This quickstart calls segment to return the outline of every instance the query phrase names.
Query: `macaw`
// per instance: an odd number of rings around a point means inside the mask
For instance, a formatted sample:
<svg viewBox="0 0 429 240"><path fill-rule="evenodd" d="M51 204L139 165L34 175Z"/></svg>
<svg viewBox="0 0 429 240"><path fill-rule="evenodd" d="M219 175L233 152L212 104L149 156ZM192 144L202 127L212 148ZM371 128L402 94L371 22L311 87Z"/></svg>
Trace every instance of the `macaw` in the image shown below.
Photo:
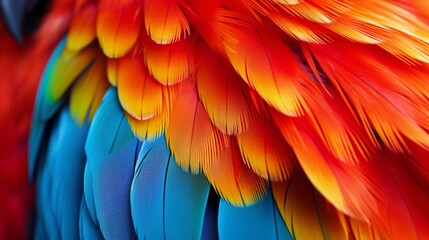
<svg viewBox="0 0 429 240"><path fill-rule="evenodd" d="M42 57L51 54L41 77L34 110L29 151L29 173L36 186L36 216L34 233L36 239L354 239L429 239L429 163L426 159L429 151L429 7L427 1L381 0L130 0L53 0L41 25L35 47Z"/></svg>

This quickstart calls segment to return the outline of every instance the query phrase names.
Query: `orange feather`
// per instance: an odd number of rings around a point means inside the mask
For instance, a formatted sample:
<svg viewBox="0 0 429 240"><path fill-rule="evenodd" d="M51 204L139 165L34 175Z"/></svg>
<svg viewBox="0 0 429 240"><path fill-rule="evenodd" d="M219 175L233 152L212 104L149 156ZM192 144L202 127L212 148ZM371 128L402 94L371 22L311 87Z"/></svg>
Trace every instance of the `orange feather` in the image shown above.
<svg viewBox="0 0 429 240"><path fill-rule="evenodd" d="M351 239L347 230L346 216L329 203L311 184L301 171L294 172L293 177L286 182L273 183L273 194L281 214L286 224L291 231L292 236L296 239Z"/></svg>
<svg viewBox="0 0 429 240"><path fill-rule="evenodd" d="M303 91L318 91L312 79L305 73L288 47L286 42L279 38L274 38L270 31L255 29L243 23L237 22L227 12L219 17L217 33L224 38L225 51L231 63L239 74L251 87L255 89L266 102L283 113L292 116L303 115L307 105L306 100L302 94Z"/></svg>
<svg viewBox="0 0 429 240"><path fill-rule="evenodd" d="M146 0L144 3L144 16L146 29L148 34L152 40L160 44L167 44L176 42L187 37L190 33L190 27L181 9L177 0Z"/></svg>
<svg viewBox="0 0 429 240"><path fill-rule="evenodd" d="M227 148L227 137L212 124L209 117L204 108L197 95L195 87L195 83L193 79L188 79L184 85L180 95L177 98L171 112L171 119L175 120L170 122L165 133L170 148L178 164L183 168L189 170L193 173L197 173L209 163L216 160L223 149Z"/></svg>
<svg viewBox="0 0 429 240"><path fill-rule="evenodd" d="M243 158L248 166L250 166L253 171L263 178L274 181L280 181L287 180L292 174L296 166L296 159L293 150L285 140L273 122L268 117L262 116L247 130L237 135L238 145Z"/></svg>
<svg viewBox="0 0 429 240"><path fill-rule="evenodd" d="M163 45L158 44L154 42L150 42L145 46L144 55L145 62L150 73L155 79L164 85L171 85L184 80L194 73L195 68L194 55L194 40L186 39L176 43Z"/></svg>
<svg viewBox="0 0 429 240"><path fill-rule="evenodd" d="M181 94L182 90L182 84L176 84L172 86L165 87L165 91L163 91L162 111L158 114L150 118L142 120L137 119L132 116L126 112L126 116L133 132L137 137L143 140L150 139L162 135L165 131L170 122L170 117L173 106L177 98ZM184 82L189 81L188 79Z"/></svg>
<svg viewBox="0 0 429 240"><path fill-rule="evenodd" d="M140 0L127 0L123 1L109 0L104 0L99 2L99 5L97 19L97 34L101 47L106 55L106 56L115 58L123 56L133 47L137 40L142 27L142 12Z"/></svg>
<svg viewBox="0 0 429 240"><path fill-rule="evenodd" d="M427 113L420 110L422 106L429 106L427 99L419 97L422 91L427 91L428 87L424 80L412 75L409 68L405 72L404 63L389 61L382 58L383 54L379 50L360 45L333 44L333 46L312 46L312 52L336 88L345 95L344 99L351 104L369 134L374 129L385 144L395 151L404 151L406 147L402 136L406 136L422 146L429 147L429 136L427 132L429 119ZM335 54L329 51L332 47L339 51ZM416 78L416 83L410 82L410 78Z"/></svg>
<svg viewBox="0 0 429 240"><path fill-rule="evenodd" d="M247 206L259 200L271 184L278 207L292 234L299 239L428 239L429 165L426 160L429 149L429 30L429 5L423 1L389 0L215 0L211 1L193 0L105 0L97 2L80 0L67 5L55 4L53 14L62 16L57 27L54 23L43 25L41 32L49 37L49 28L58 27L62 34L69 27L68 47L56 67L55 78L65 75L64 84L51 83L50 99L59 99L80 75L72 90L72 108L78 105L77 96L88 91L96 91L93 84L106 76L100 69L107 68L107 79L118 89L120 101L133 131L142 140L165 134L171 151L182 168L193 173L203 172L220 195L234 205ZM82 121L89 108L91 116L94 106L86 98L80 104L84 112L74 111L76 120ZM37 48L41 52L58 40L59 33L54 40L43 38ZM97 47L101 48L108 59L101 59ZM99 92L93 92L95 97L93 101L99 102ZM100 46L93 43L95 32ZM81 19L75 14L82 8ZM98 11L95 21L93 11ZM97 81L89 82L89 76Z"/></svg>
<svg viewBox="0 0 429 240"><path fill-rule="evenodd" d="M81 50L92 42L96 37L96 24L97 8L96 4L92 3L88 3L83 6L75 13L79 17L74 17L70 25L69 33L67 41L67 46L70 50L77 51Z"/></svg>
<svg viewBox="0 0 429 240"><path fill-rule="evenodd" d="M368 162L363 161L352 164L345 163L330 154L325 145L308 131L306 125L299 119L289 117L272 112L275 121L280 130L285 138L292 147L302 168L309 179L316 188L326 198L337 208L341 211L354 217L365 220L377 214L377 210L373 203L382 198L380 191L373 183L372 175L366 174Z"/></svg>
<svg viewBox="0 0 429 240"><path fill-rule="evenodd" d="M118 76L118 72L119 60L110 58L108 58L107 61L107 67L106 65L107 71L107 75L109 82L112 86L117 86Z"/></svg>
<svg viewBox="0 0 429 240"><path fill-rule="evenodd" d="M165 131L165 127L169 125L170 116L169 118L170 113L167 107L163 107L163 109L161 113L151 118L144 120L139 120L126 113L126 116L133 132L138 138L143 139L151 139L160 136Z"/></svg>
<svg viewBox="0 0 429 240"><path fill-rule="evenodd" d="M386 236L383 236L383 235L379 230L367 223L360 221L352 219L348 219L350 220L348 222L350 231L352 232L355 239L366 239L381 240L386 239Z"/></svg>
<svg viewBox="0 0 429 240"><path fill-rule="evenodd" d="M202 102L213 124L223 132L227 134L236 134L245 131L252 123L255 118L257 113L252 101L249 101L250 97L249 88L242 80L240 76L221 58L214 53L201 48L199 55L200 57L198 70L196 74L198 92Z"/></svg>
<svg viewBox="0 0 429 240"><path fill-rule="evenodd" d="M166 91L166 88L154 79L148 72L144 64L143 58L140 56L133 57L130 56L124 57L119 60L118 71L118 80L117 84L118 90L118 97L124 109L132 116L137 119L142 120L151 118L161 113L163 105L163 91Z"/></svg>
<svg viewBox="0 0 429 240"><path fill-rule="evenodd" d="M248 206L260 199L264 196L266 189L266 182L254 173L249 167L244 164L240 154L236 139L232 137L229 140L229 146L221 152L218 157L204 166L204 172L210 182L216 191L225 199L230 203L236 206Z"/></svg>

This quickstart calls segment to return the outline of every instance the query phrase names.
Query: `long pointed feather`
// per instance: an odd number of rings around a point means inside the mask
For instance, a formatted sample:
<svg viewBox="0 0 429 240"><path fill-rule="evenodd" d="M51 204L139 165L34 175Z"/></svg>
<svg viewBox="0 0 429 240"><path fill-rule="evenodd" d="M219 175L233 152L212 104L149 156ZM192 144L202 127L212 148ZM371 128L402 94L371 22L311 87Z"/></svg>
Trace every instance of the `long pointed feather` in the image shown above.
<svg viewBox="0 0 429 240"><path fill-rule="evenodd" d="M179 166L185 169L190 169L191 173L196 173L200 172L202 168L210 162L215 160L226 145L227 141L226 136L211 123L210 119L197 95L194 84L191 79L185 81L183 89L174 106L171 113L171 119L175 120L170 122L168 127L165 132L169 146Z"/></svg>
<svg viewBox="0 0 429 240"><path fill-rule="evenodd" d="M238 145L244 161L256 173L266 179L274 181L279 181L287 179L293 172L296 168L296 158L292 148L290 147L272 121L266 117L261 117L246 131L237 135Z"/></svg>
<svg viewBox="0 0 429 240"><path fill-rule="evenodd" d="M295 239L332 239L336 238L341 239L348 239L349 237L345 224L345 218L344 214L336 209L323 198L319 192L313 188L311 184L302 172L298 172L287 182L273 184L273 194L280 211Z"/></svg>
<svg viewBox="0 0 429 240"><path fill-rule="evenodd" d="M204 44L198 51L198 57L199 66L196 75L198 94L213 124L223 132L227 134L236 134L245 131L251 124L256 117L256 111L255 107L250 99L249 87L244 83L239 75L235 71L226 61L207 49Z"/></svg>
<svg viewBox="0 0 429 240"><path fill-rule="evenodd" d="M36 163L37 154L44 131L46 123L55 113L64 99L65 94L73 83L92 62L96 55L97 50L93 47L88 47L80 52L71 52L65 48L67 39L65 36L62 41L57 46L51 57L43 74L40 86L38 92L35 105L35 111L32 124L32 131L30 135L30 177L34 174L34 170Z"/></svg>
<svg viewBox="0 0 429 240"><path fill-rule="evenodd" d="M45 98L47 88L49 72L51 72L54 64L60 56L61 53L65 47L66 39L63 39L58 45L52 55L48 63L44 73L39 87L38 92L35 103L35 108L33 117L32 122L32 126L30 134L30 141L29 148L30 146L29 157L29 172L30 178L33 178L35 173L36 167L37 157L42 140L46 125L46 121L51 118L58 109L62 101L52 103L48 102Z"/></svg>

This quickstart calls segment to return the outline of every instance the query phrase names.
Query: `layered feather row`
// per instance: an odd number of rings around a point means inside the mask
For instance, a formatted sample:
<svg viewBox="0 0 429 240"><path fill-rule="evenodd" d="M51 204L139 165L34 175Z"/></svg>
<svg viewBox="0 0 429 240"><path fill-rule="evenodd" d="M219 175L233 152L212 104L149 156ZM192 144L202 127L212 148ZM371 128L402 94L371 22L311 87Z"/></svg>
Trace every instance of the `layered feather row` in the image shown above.
<svg viewBox="0 0 429 240"><path fill-rule="evenodd" d="M422 7L423 1L368 0L364 2L353 0L236 0L232 1L170 0L83 0L74 2L74 8L63 14L69 17L67 46L51 78L49 96L53 102L71 88L71 111L79 124L87 117L91 118L109 84L117 87L119 99L134 134L142 139L149 139L165 134L171 151L180 167L192 173L203 173L218 193L227 201L238 206L250 205L263 198L267 189L272 189L275 200L290 231L297 239L318 238L368 238L413 239L429 237L429 210L425 206L429 201L429 166L426 162L429 144L429 54L428 8Z"/></svg>

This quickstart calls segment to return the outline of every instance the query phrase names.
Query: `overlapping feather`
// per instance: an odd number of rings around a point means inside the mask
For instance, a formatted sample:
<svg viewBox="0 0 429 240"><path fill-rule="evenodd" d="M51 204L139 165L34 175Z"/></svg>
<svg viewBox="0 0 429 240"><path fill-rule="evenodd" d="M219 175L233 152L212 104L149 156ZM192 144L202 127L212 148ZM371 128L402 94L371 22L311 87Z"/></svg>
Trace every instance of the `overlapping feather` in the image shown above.
<svg viewBox="0 0 429 240"><path fill-rule="evenodd" d="M76 26L83 24L74 18L71 24L69 42L52 71L54 76L61 71L71 72L59 85L52 83L49 98L58 100L69 87L91 64L101 49L106 57L107 78L117 89L121 103L134 134L144 140L165 134L168 146L179 166L192 173L204 173L219 194L234 205L252 205L260 199L274 180L274 195L285 222L294 236L305 239L312 233L323 239L328 236L378 239L380 235L390 238L423 238L429 236L423 225L429 223L428 211L417 211L425 206L410 198L415 194L427 204L429 169L422 156L429 153L428 117L429 113L427 80L429 73L427 52L429 47L428 12L421 8L422 1L409 2L386 0L368 0L363 3L356 0L305 0L301 1L241 0L226 1L176 0L148 1L128 0L122 2L106 0L79 5L90 24L83 29L81 38L77 37ZM313 232L302 230L306 218L315 228ZM92 28L94 6L97 11L96 34ZM413 184L412 188L404 189L406 184ZM396 231L401 227L405 228L402 234ZM97 59L92 68L97 69Z"/></svg>

